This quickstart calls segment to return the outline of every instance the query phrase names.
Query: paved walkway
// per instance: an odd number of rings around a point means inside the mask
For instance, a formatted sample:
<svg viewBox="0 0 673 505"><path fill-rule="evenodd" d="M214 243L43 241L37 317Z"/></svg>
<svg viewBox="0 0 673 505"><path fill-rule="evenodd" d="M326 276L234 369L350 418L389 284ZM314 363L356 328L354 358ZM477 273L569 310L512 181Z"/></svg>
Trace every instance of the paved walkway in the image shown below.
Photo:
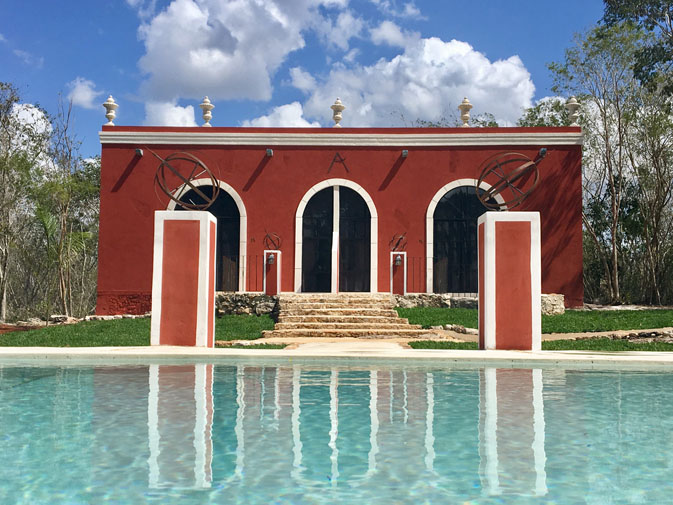
<svg viewBox="0 0 673 505"><path fill-rule="evenodd" d="M304 362L308 360L333 364L338 360L360 359L389 361L394 360L429 362L446 365L476 365L506 367L556 366L579 368L606 368L659 369L673 371L673 353L659 352L616 352L548 351L531 352L525 351L415 350L404 347L401 343L387 340L340 339L336 342L321 338L320 342L307 342L297 343L296 347L279 350L217 348L213 349L168 346L146 347L47 348L41 347L17 348L0 348L0 363L7 364L131 364L194 362L225 362L233 358L275 363L282 362Z"/></svg>

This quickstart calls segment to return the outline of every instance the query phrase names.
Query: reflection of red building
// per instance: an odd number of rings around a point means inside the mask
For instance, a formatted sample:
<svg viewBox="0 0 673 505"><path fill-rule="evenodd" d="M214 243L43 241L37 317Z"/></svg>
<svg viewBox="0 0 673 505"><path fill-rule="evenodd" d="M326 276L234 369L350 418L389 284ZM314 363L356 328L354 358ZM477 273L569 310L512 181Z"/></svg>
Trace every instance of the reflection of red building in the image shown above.
<svg viewBox="0 0 673 505"><path fill-rule="evenodd" d="M258 292L263 290L264 250L275 249L282 251L280 292L325 291L390 292L391 248L395 242L406 254L406 291L411 292L476 293L476 218L483 210L474 192L480 164L495 153L515 150L533 159L542 146L549 150L541 165L539 186L519 210L538 210L541 214L542 242L542 293L564 293L568 307L582 304L581 165L581 133L580 128L326 129L248 128L185 128L104 126L101 133L102 155L98 299L98 314L145 312L150 309L154 211L175 208L154 186L158 161L149 150L163 157L182 150L200 158L218 178L222 192L210 210L218 219L218 290ZM178 191L178 178L167 182ZM196 181L207 192L207 179ZM194 193L185 192L183 199L191 199Z"/></svg>

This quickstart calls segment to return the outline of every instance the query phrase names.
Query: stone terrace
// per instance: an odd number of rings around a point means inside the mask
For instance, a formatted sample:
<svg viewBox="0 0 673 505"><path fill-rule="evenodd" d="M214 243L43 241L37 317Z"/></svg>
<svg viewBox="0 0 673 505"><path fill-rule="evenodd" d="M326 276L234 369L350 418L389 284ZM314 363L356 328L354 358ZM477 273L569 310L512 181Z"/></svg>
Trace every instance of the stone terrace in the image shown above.
<svg viewBox="0 0 673 505"><path fill-rule="evenodd" d="M394 298L387 294L354 293L325 294L280 294L279 299L280 310L274 331L263 331L263 337L363 337L367 338L378 337L416 337L428 334L428 330L422 329L420 325L410 325L407 319L400 318L394 308Z"/></svg>

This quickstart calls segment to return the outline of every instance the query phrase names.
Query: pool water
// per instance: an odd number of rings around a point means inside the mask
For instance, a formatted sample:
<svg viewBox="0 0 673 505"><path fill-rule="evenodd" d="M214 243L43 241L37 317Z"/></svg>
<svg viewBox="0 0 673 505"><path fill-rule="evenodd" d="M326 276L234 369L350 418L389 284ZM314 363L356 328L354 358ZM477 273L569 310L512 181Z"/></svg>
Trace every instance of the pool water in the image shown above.
<svg viewBox="0 0 673 505"><path fill-rule="evenodd" d="M0 504L249 504L389 504L588 504L673 503L673 374L655 372L472 368L387 365L291 365L271 366L193 364L189 365L30 367L0 366Z"/></svg>

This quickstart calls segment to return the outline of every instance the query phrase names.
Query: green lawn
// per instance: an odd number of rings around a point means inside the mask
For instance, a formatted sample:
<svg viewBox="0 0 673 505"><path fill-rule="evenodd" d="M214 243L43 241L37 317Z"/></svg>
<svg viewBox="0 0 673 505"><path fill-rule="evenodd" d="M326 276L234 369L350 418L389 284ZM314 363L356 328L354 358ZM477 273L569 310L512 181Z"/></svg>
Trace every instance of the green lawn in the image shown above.
<svg viewBox="0 0 673 505"><path fill-rule="evenodd" d="M122 319L106 321L85 321L71 325L52 325L34 330L13 332L0 335L0 346L88 347L109 346L147 346L150 342L150 318L141 319ZM261 331L267 329L273 329L274 322L269 316L228 315L216 319L215 334L215 340L253 340L261 337Z"/></svg>
<svg viewBox="0 0 673 505"><path fill-rule="evenodd" d="M149 346L150 318L140 319L123 319L107 321L91 321L70 325L55 325L28 331L19 331L0 335L0 346L92 347L101 346ZM643 329L673 326L673 310L646 310L642 311L568 311L562 316L543 316L542 327L544 333L555 332L564 333L590 331L608 331L620 329ZM269 316L239 315L227 315L216 320L216 340L252 340L260 338L262 330L273 329L274 322ZM402 317L408 317L412 323L428 326L443 324L456 324L477 328L477 311L472 309L415 308L411 309L397 309ZM568 349L606 351L636 350L659 351L673 350L673 344L654 343L650 344L635 344L626 340L592 339L573 341L567 340L543 342L543 349L553 350ZM470 343L453 344L446 342L410 342L411 347L476 349L476 344Z"/></svg>
<svg viewBox="0 0 673 505"><path fill-rule="evenodd" d="M552 316L542 316L542 333L568 333L598 331L630 330L660 328L673 326L673 310L657 309L649 310L602 310L587 311L567 310L565 314ZM478 313L476 309L418 307L420 308L397 308L399 315L408 319L413 324L419 324L426 328L433 326L449 324L456 324L471 328L478 328Z"/></svg>
<svg viewBox="0 0 673 505"><path fill-rule="evenodd" d="M581 350L601 352L638 351L658 351L673 352L673 344L669 343L635 343L624 340L615 340L604 338L598 338L594 339L570 340L542 341L542 350ZM411 341L408 345L414 349L444 349L477 350L478 346L476 342L455 342L433 341Z"/></svg>

